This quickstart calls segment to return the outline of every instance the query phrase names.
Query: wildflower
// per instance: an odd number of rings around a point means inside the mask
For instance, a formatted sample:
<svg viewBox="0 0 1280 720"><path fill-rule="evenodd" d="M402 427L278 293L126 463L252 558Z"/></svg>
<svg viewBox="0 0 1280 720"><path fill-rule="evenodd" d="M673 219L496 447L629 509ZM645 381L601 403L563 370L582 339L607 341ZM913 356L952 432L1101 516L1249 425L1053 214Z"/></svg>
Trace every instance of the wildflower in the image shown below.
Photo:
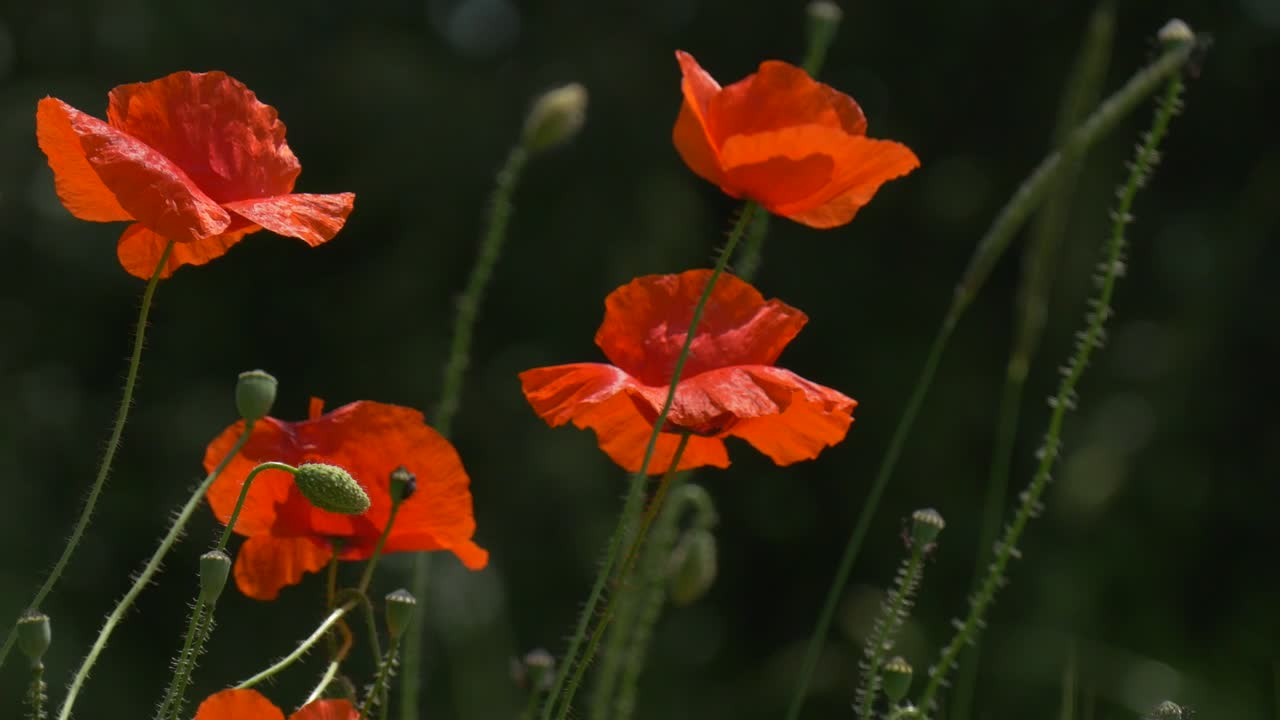
<svg viewBox="0 0 1280 720"><path fill-rule="evenodd" d="M285 142L285 127L274 108L259 101L245 85L221 72L194 73L182 71L154 81L119 86L110 91L106 123L52 97L42 98L37 107L37 139L54 173L56 191L64 206L77 218L97 222L132 221L118 241L117 254L124 269L137 277L150 278L170 240L175 243L161 276L166 277L183 265L202 265L222 255L246 235L262 229L301 239L313 247L329 240L342 228L355 200L352 193L324 195L291 193L302 167Z"/></svg>
<svg viewBox="0 0 1280 720"><path fill-rule="evenodd" d="M286 470L264 470L255 478L233 531L247 537L235 557L234 576L238 587L247 596L263 600L274 599L282 587L298 583L304 573L319 571L334 555L343 560L368 560L390 518L392 473L402 466L417 477L417 491L401 504L385 546L384 552L450 550L471 570L486 566L488 554L471 540L475 527L468 477L452 444L424 423L422 413L409 408L361 400L322 415L323 401L311 400L310 419L292 424L267 416L256 422L251 436L210 488L206 496L217 519L227 523L248 473L261 462L275 461L297 466L310 462L334 465L347 469L368 495L371 505L363 514L345 515L322 510L309 503ZM209 443L203 464L209 472L226 456L244 428L240 420Z"/></svg>
<svg viewBox="0 0 1280 720"><path fill-rule="evenodd" d="M804 313L777 300L766 301L754 287L727 273L719 278L706 306L653 457L647 469L652 475L666 471L682 433L692 433L678 469L706 466L727 467L729 463L723 437L738 436L781 465L815 458L822 449L843 440L851 421L855 400L774 365L779 355L808 320ZM710 270L694 270L675 275L641 276L607 296L605 318L594 340L613 364L583 363L531 369L520 374L524 394L536 413L553 427L570 422L595 431L601 449L625 470L639 471L652 430L665 401L677 358L686 339L695 304L710 277Z"/></svg>
<svg viewBox="0 0 1280 720"><path fill-rule="evenodd" d="M802 69L781 61L764 61L757 72L723 89L687 52L675 53L682 70L684 100L673 131L673 143L688 166L698 175L720 186L731 197L753 199L771 212L817 229L846 225L884 182L902 176L920 165L912 150L897 142L866 138L867 120L854 99L814 80Z"/></svg>
<svg viewBox="0 0 1280 720"><path fill-rule="evenodd" d="M226 689L211 695L201 703L193 720L285 720L285 714L269 700L255 689ZM289 716L288 720L358 720L359 714L348 700L329 699L313 701Z"/></svg>

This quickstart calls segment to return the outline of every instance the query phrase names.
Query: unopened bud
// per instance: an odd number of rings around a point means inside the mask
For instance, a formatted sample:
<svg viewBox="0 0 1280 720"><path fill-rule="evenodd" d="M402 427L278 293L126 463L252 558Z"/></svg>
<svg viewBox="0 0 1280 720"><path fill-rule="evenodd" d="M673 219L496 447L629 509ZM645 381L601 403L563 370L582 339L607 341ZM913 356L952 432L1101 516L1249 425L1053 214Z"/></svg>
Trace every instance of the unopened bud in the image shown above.
<svg viewBox="0 0 1280 720"><path fill-rule="evenodd" d="M306 463L298 466L294 481L300 492L316 507L326 511L344 514L361 514L370 508L370 499L364 490L347 471L334 465L314 463Z"/></svg>
<svg viewBox="0 0 1280 720"><path fill-rule="evenodd" d="M1159 704L1146 715L1144 720L1184 720L1187 716L1187 712L1184 708L1173 702L1166 700Z"/></svg>
<svg viewBox="0 0 1280 720"><path fill-rule="evenodd" d="M549 652L542 648L537 648L530 651L521 659L512 658L510 665L512 678L519 687L528 690L533 693L541 693L550 690L554 682L555 676L555 659Z"/></svg>
<svg viewBox="0 0 1280 720"><path fill-rule="evenodd" d="M231 559L226 553L220 550L213 550L201 555L199 563L200 597L203 602L209 605L214 605L225 587L229 572L232 564Z"/></svg>
<svg viewBox="0 0 1280 720"><path fill-rule="evenodd" d="M403 466L399 466L390 474L390 494L394 501L403 501L408 499L413 495L416 490L416 476Z"/></svg>
<svg viewBox="0 0 1280 720"><path fill-rule="evenodd" d="M1194 33L1187 23L1182 20L1177 18L1172 18L1157 32L1157 38L1163 45L1174 45L1192 41L1195 37Z"/></svg>
<svg viewBox="0 0 1280 720"><path fill-rule="evenodd" d="M717 572L717 558L715 538L710 531L702 528L693 528L684 534L672 552L668 567L668 584L669 596L673 604L680 606L691 604L705 594L714 582Z"/></svg>
<svg viewBox="0 0 1280 720"><path fill-rule="evenodd" d="M843 16L843 12L838 5L830 0L815 0L806 6L807 24L807 34L806 71L815 75L837 32Z"/></svg>
<svg viewBox="0 0 1280 720"><path fill-rule="evenodd" d="M906 696L911 684L913 669L905 659L899 656L895 656L886 662L883 667L882 680L882 686L886 695L892 704L896 705Z"/></svg>
<svg viewBox="0 0 1280 720"><path fill-rule="evenodd" d="M536 99L526 119L523 134L523 144L530 153L537 153L567 141L577 134L584 124L588 95L584 86L578 83L571 83L548 91Z"/></svg>
<svg viewBox="0 0 1280 720"><path fill-rule="evenodd" d="M277 386L277 380L271 375L262 370L245 371L239 375L235 390L235 400L238 412L246 420L255 421L265 416L270 412L276 396Z"/></svg>
<svg viewBox="0 0 1280 720"><path fill-rule="evenodd" d="M19 619L15 630L19 647L31 662L33 667L39 666L45 653L51 644L51 628L48 616L38 611L28 610Z"/></svg>
<svg viewBox="0 0 1280 720"><path fill-rule="evenodd" d="M388 630L392 638L398 639L402 636L412 622L416 609L416 599L408 590L398 589L385 596L385 608Z"/></svg>
<svg viewBox="0 0 1280 720"><path fill-rule="evenodd" d="M945 526L945 522L942 516L935 510L931 508L916 510L912 515L912 521L911 536L913 544L922 547L926 547L935 541L940 532Z"/></svg>
<svg viewBox="0 0 1280 720"><path fill-rule="evenodd" d="M806 12L809 18L810 22L836 25L842 21L843 16L843 12L838 5L830 0L815 0L807 5Z"/></svg>

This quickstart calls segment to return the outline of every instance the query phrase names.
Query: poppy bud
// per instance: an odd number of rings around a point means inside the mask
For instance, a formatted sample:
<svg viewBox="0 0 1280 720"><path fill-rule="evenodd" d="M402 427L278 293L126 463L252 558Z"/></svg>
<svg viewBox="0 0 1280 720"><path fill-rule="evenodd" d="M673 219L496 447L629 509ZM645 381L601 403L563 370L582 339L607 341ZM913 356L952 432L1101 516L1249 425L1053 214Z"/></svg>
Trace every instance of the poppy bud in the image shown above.
<svg viewBox="0 0 1280 720"><path fill-rule="evenodd" d="M248 421L255 421L267 415L270 411L276 397L277 381L274 377L262 370L245 371L239 375L235 390L235 402L241 417Z"/></svg>
<svg viewBox="0 0 1280 720"><path fill-rule="evenodd" d="M912 526L911 533L912 543L925 548L934 541L945 526L945 521L937 511L931 508L916 510L912 515Z"/></svg>
<svg viewBox="0 0 1280 720"><path fill-rule="evenodd" d="M717 562L715 538L708 529L694 528L684 534L673 551L668 563L668 587L670 600L677 606L688 605L704 595L713 583L717 572Z"/></svg>
<svg viewBox="0 0 1280 720"><path fill-rule="evenodd" d="M537 153L569 140L579 132L584 123L588 96L585 87L578 83L572 83L547 91L535 101L527 116L523 133L523 144L530 153Z"/></svg>
<svg viewBox="0 0 1280 720"><path fill-rule="evenodd" d="M1144 720L1184 720L1188 715L1188 711L1174 702L1166 700L1160 703L1145 716Z"/></svg>
<svg viewBox="0 0 1280 720"><path fill-rule="evenodd" d="M1194 33L1187 23L1182 20L1177 18L1172 18L1157 32L1157 38L1163 45L1174 45L1192 41L1195 37Z"/></svg>
<svg viewBox="0 0 1280 720"><path fill-rule="evenodd" d="M416 598L408 591L404 589L398 589L385 596L385 608L388 631L393 639L400 639L411 623L416 610Z"/></svg>
<svg viewBox="0 0 1280 720"><path fill-rule="evenodd" d="M843 13L841 9L836 3L829 0L815 0L807 5L806 9L809 25L808 29L811 37L817 36L824 33L834 33L843 17Z"/></svg>
<svg viewBox="0 0 1280 720"><path fill-rule="evenodd" d="M892 704L896 705L906 696L911 684L913 669L909 663L899 656L895 656L886 662L883 667L882 680L882 686L886 695Z"/></svg>
<svg viewBox="0 0 1280 720"><path fill-rule="evenodd" d="M396 468L390 475L390 493L393 500L397 502L406 500L410 498L416 490L416 476L402 465Z"/></svg>
<svg viewBox="0 0 1280 720"><path fill-rule="evenodd" d="M19 647L31 662L32 667L39 667L43 657L51 642L51 628L48 616L38 611L28 610L19 619L15 630Z"/></svg>
<svg viewBox="0 0 1280 720"><path fill-rule="evenodd" d="M346 470L333 465L314 463L304 463L297 468L294 481L302 495L316 507L326 511L344 514L361 514L370 508L370 499L364 490Z"/></svg>
<svg viewBox="0 0 1280 720"><path fill-rule="evenodd" d="M544 692L551 689L555 678L555 659L548 651L542 648L536 648L527 653L522 659L511 659L511 669L512 677L518 686L536 693Z"/></svg>
<svg viewBox="0 0 1280 720"><path fill-rule="evenodd" d="M225 586L229 571L231 567L231 558L224 552L220 550L212 550L202 555L199 560L200 590L200 597L203 602L209 605L215 604Z"/></svg>

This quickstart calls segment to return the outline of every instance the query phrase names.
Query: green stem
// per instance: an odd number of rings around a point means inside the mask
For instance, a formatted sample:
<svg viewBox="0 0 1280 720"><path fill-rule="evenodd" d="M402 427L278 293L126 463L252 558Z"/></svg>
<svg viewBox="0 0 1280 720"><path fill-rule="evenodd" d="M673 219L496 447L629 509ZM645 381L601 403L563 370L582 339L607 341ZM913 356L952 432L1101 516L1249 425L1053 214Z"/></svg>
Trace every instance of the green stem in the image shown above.
<svg viewBox="0 0 1280 720"><path fill-rule="evenodd" d="M75 673L59 714L60 719L68 717L80 691L114 631L141 592L148 586L172 547L177 541L210 487L248 440L253 430L254 421L247 421L244 429L228 453L205 479L188 500L171 523L170 528L141 572L134 579L133 584L109 615L90 650Z"/></svg>
<svg viewBox="0 0 1280 720"><path fill-rule="evenodd" d="M331 660L328 665L318 684L308 696L303 704L304 706L320 698L336 676L341 664L339 660Z"/></svg>
<svg viewBox="0 0 1280 720"><path fill-rule="evenodd" d="M44 706L46 699L46 686L43 680L44 666L42 662L37 661L32 666L31 670L32 674L26 699L30 709L29 720L43 720L47 717Z"/></svg>
<svg viewBox="0 0 1280 720"><path fill-rule="evenodd" d="M627 536L630 519L636 516L644 495L648 467L675 396L677 386L687 360L701 315L716 283L726 266L758 206L753 202L747 202L731 231L692 315L686 338L674 367L666 399L652 430L640 468L632 475L627 496L617 525L610 540L607 552L585 605L580 614L563 663L558 668L556 681L541 714L542 720L550 719L587 632L588 625L595 614L606 585L621 550L623 538ZM582 662L589 662L589 653Z"/></svg>
<svg viewBox="0 0 1280 720"><path fill-rule="evenodd" d="M1060 452L1060 435L1066 412L1076 405L1076 388L1093 352L1101 342L1106 322L1111 314L1111 303L1117 281L1124 268L1125 227L1132 221L1131 211L1134 198L1155 164L1158 147L1178 106L1182 85L1181 75L1175 73L1169 80L1156 112L1152 127L1139 147L1126 183L1120 193L1102 268L1101 288L1088 316L1088 322L1059 386L1059 390L1050 403L1052 412L1036 470L1016 512L999 543L994 559L979 590L972 598L968 615L944 650L938 664L934 666L918 706L925 709L930 708L941 685L963 648L978 637L986 610L1005 580L1008 563L1017 553L1017 544L1029 520L1039 513L1041 496L1050 479L1050 472ZM1192 43L1185 43L1179 46L1184 48Z"/></svg>
<svg viewBox="0 0 1280 720"><path fill-rule="evenodd" d="M296 476L297 468L281 462L266 462L260 464L252 469L247 476L243 484L235 505L217 545L215 550L224 551L227 545L252 483L260 472L270 469L276 469L285 471Z"/></svg>
<svg viewBox="0 0 1280 720"><path fill-rule="evenodd" d="M403 498L393 498L388 522L378 540L357 586L358 590L362 595L366 593L371 582L376 568L403 501Z"/></svg>
<svg viewBox="0 0 1280 720"><path fill-rule="evenodd" d="M366 719L377 697L380 708L380 715L384 718L387 711L386 695L388 691L391 674L391 669L395 663L399 647L399 638L393 637L386 656L379 664L375 677L375 680L359 710L358 720Z"/></svg>
<svg viewBox="0 0 1280 720"><path fill-rule="evenodd" d="M289 654L266 669L236 685L235 689L246 689L274 676L302 658L315 644L319 642L334 625L342 619L344 615L356 606L357 601L350 601L331 612L320 625Z"/></svg>
<svg viewBox="0 0 1280 720"><path fill-rule="evenodd" d="M94 509L104 487L120 443L133 398L144 343L147 321L155 292L162 272L172 251L174 243L168 242L145 288L135 329L133 346L121 399L104 455L99 465L95 479L70 537L55 565L29 605L28 610L38 611L60 578L89 524ZM16 634L12 628L0 650L0 667L16 640Z"/></svg>
<svg viewBox="0 0 1280 720"><path fill-rule="evenodd" d="M951 305L936 336L912 395L897 426L838 566L802 663L799 677L788 707L786 720L794 720L798 717L839 599L885 487L894 469L903 444L912 427L920 405L930 386L938 363L956 324L980 289L994 264L1007 248L1013 236L1041 201L1061 167L1062 150L1046 157L1000 211L979 244L953 296ZM1067 143L1072 152L1079 152L1095 143L1108 132L1163 80L1179 70L1189 57L1192 42L1167 50L1153 63L1137 73L1126 85L1103 102L1085 122L1072 133Z"/></svg>
<svg viewBox="0 0 1280 720"><path fill-rule="evenodd" d="M179 713L194 661L198 640L205 622L211 619L212 608L206 605L203 599L198 598L189 621L188 628L167 692L155 715L156 720L164 720Z"/></svg>
<svg viewBox="0 0 1280 720"><path fill-rule="evenodd" d="M893 641L904 621L912 601L912 596L919 583L922 572L926 546L921 543L914 543L898 584L882 608L881 614L873 632L866 642L867 666L864 671L857 717L867 720L873 719L872 709L878 690L882 687L880 674L886 653L893 648Z"/></svg>

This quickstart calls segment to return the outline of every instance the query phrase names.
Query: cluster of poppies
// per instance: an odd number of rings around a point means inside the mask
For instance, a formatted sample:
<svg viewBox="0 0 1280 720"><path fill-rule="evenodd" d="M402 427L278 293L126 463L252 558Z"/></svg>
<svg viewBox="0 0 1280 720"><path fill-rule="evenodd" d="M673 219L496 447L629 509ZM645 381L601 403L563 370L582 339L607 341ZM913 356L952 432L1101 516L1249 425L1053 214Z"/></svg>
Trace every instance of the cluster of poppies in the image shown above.
<svg viewBox="0 0 1280 720"><path fill-rule="evenodd" d="M609 294L596 342L609 362L538 367L520 374L523 392L537 415L554 427L570 422L595 432L601 449L622 468L638 472L668 394L680 352L691 332L694 336L647 471L665 472L682 444L678 469L729 466L725 437L741 438L780 465L811 459L846 436L856 401L775 365L781 353L807 322L806 314L778 300L767 300L747 282L726 273L714 280L700 323L692 328L695 305L715 276L708 270L638 277ZM221 72L180 72L158 80L114 88L104 122L51 97L39 102L37 137L53 171L59 198L72 215L88 221L130 221L117 243L117 256L126 271L141 278L166 277L181 266L206 264L262 228L318 246L335 236L353 208L354 194L294 194L300 164L285 142L285 128L274 110L241 83ZM453 446L414 409L369 401L354 402L324 414L322 401L313 399L309 418L296 423L263 417L206 494L215 516L226 524L250 470L262 462L325 463L347 468L371 499L367 512L346 516L313 507L284 471L266 470L252 486L233 531L246 537L236 556L234 577L243 594L264 600L337 559L367 560L392 516L391 473L402 465L417 477L417 490L401 504L383 549L387 552L448 550L470 569L485 567L488 553L472 541L475 525L468 477ZM754 74L723 88L687 53L677 52L684 100L673 130L674 145L689 168L733 197L752 200L770 212L819 229L847 224L883 183L919 166L915 155L901 143L867 138L865 117L855 101L785 62L765 61ZM283 718L281 711L255 692L231 690L210 697L200 708L196 720ZM220 433L208 446L203 464L210 472L232 449L244 428L242 421ZM343 701L320 701L298 711L294 720L344 719L355 714Z"/></svg>

